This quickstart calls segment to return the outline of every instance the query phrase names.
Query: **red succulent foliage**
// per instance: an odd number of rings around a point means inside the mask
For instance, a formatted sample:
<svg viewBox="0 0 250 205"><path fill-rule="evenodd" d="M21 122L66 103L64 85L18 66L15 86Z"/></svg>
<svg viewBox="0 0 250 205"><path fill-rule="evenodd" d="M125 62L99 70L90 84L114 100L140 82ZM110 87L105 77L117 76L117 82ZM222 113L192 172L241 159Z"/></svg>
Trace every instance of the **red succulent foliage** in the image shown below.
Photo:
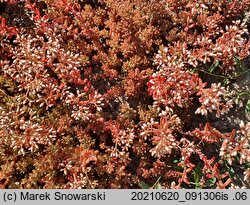
<svg viewBox="0 0 250 205"><path fill-rule="evenodd" d="M27 0L17 1L5 0L0 2L0 184L0 188L138 188L141 180L153 185L161 177L162 188L193 188L193 176L198 169L202 170L202 176L197 180L200 186L206 188L224 188L249 185L237 183L232 179L227 166L246 167L250 162L249 132L250 128L249 122L243 122L235 129L224 132L208 120L213 113L219 119L234 106L231 93L216 77L211 84L203 74L233 78L237 65L236 58L244 62L250 55L249 23L245 14L250 6L249 0L236 1L198 0L156 0L118 1L106 0L98 1L64 0L55 1L45 0ZM246 182L249 182L249 169L239 169ZM216 183L206 187L210 179L215 179ZM215 67L215 73L209 73L211 67ZM196 125L202 120L201 126Z"/></svg>

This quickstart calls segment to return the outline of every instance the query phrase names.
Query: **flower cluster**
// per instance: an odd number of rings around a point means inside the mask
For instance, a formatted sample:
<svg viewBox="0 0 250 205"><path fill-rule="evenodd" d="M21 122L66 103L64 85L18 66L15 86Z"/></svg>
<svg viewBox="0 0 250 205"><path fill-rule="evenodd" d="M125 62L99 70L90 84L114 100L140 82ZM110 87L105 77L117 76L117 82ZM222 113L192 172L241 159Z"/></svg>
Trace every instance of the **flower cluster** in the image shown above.
<svg viewBox="0 0 250 205"><path fill-rule="evenodd" d="M234 134L232 137L224 139L220 151L220 156L221 156L227 160L229 164L232 164L234 160L234 159L238 154L240 157L239 162L240 164L245 163L249 163L250 161L250 146L249 148L250 142L249 144L250 136L250 123L249 123L245 125L243 121L241 121L240 128L240 130L235 133Z"/></svg>
<svg viewBox="0 0 250 205"><path fill-rule="evenodd" d="M226 96L227 92L226 92L224 87L220 87L222 86L219 84L212 84L210 89L203 89L196 94L201 97L199 99L199 100L202 105L202 106L197 109L195 113L198 114L207 115L208 110L210 112L216 111L216 117L220 117L221 114L223 114L227 113L232 106L232 99L230 100L224 100L227 102L222 102L222 99L227 99L226 98Z"/></svg>
<svg viewBox="0 0 250 205"><path fill-rule="evenodd" d="M233 86L226 87L220 78L233 79L248 72L239 73L238 62L247 62L250 52L248 10L250 6L249 0L235 1L199 0L153 0L122 1L104 0L95 1L67 0L52 1L48 0L1 0L0 6L0 188L139 188L143 181L153 188L212 188L249 187L249 146L250 126L246 119L241 123L232 125L232 129L222 130L212 120L214 115L220 120L236 107L230 93ZM237 181L232 175L232 170L244 178Z"/></svg>

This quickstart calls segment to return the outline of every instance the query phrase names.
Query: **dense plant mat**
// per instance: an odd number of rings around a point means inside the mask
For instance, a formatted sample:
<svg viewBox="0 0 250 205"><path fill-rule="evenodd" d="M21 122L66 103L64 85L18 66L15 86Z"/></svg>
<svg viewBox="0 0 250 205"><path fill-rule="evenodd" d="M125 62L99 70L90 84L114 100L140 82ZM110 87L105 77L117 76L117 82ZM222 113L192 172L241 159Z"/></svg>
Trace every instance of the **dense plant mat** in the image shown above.
<svg viewBox="0 0 250 205"><path fill-rule="evenodd" d="M249 119L250 105L249 74L250 44L249 35L250 25L249 12L250 0L78 0L25 0L21 1L9 0L0 1L0 188L250 188L250 123Z"/></svg>

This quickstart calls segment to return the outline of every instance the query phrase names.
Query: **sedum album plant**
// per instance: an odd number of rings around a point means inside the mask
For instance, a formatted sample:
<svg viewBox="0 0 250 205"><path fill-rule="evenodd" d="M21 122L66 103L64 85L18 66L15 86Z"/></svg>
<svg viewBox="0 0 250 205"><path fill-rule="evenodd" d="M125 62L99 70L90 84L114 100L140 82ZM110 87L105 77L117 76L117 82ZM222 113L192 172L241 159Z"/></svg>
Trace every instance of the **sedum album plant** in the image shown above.
<svg viewBox="0 0 250 205"><path fill-rule="evenodd" d="M250 49L249 32L249 18L246 14L250 6L249 0L236 1L158 0L117 1L105 0L92 1L78 0L21 0L5 0L0 3L0 188L140 188L142 184L152 188L250 188L250 123L245 118L225 130L211 120L213 115L219 122L237 107L231 84L241 76L248 74ZM246 70L241 73L236 69L239 61L247 63ZM223 79L230 80L228 85L223 84Z"/></svg>

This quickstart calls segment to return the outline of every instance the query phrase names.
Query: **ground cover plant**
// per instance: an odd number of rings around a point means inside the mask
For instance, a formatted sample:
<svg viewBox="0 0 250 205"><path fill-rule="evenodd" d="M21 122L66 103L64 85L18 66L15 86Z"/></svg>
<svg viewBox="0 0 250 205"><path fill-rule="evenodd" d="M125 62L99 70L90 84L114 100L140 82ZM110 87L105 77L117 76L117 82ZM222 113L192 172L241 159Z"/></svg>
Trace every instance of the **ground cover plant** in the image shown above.
<svg viewBox="0 0 250 205"><path fill-rule="evenodd" d="M249 37L250 25L249 12L250 0L77 0L1 0L0 5L0 188L250 188L250 125L249 116L250 106L249 75L250 41Z"/></svg>

